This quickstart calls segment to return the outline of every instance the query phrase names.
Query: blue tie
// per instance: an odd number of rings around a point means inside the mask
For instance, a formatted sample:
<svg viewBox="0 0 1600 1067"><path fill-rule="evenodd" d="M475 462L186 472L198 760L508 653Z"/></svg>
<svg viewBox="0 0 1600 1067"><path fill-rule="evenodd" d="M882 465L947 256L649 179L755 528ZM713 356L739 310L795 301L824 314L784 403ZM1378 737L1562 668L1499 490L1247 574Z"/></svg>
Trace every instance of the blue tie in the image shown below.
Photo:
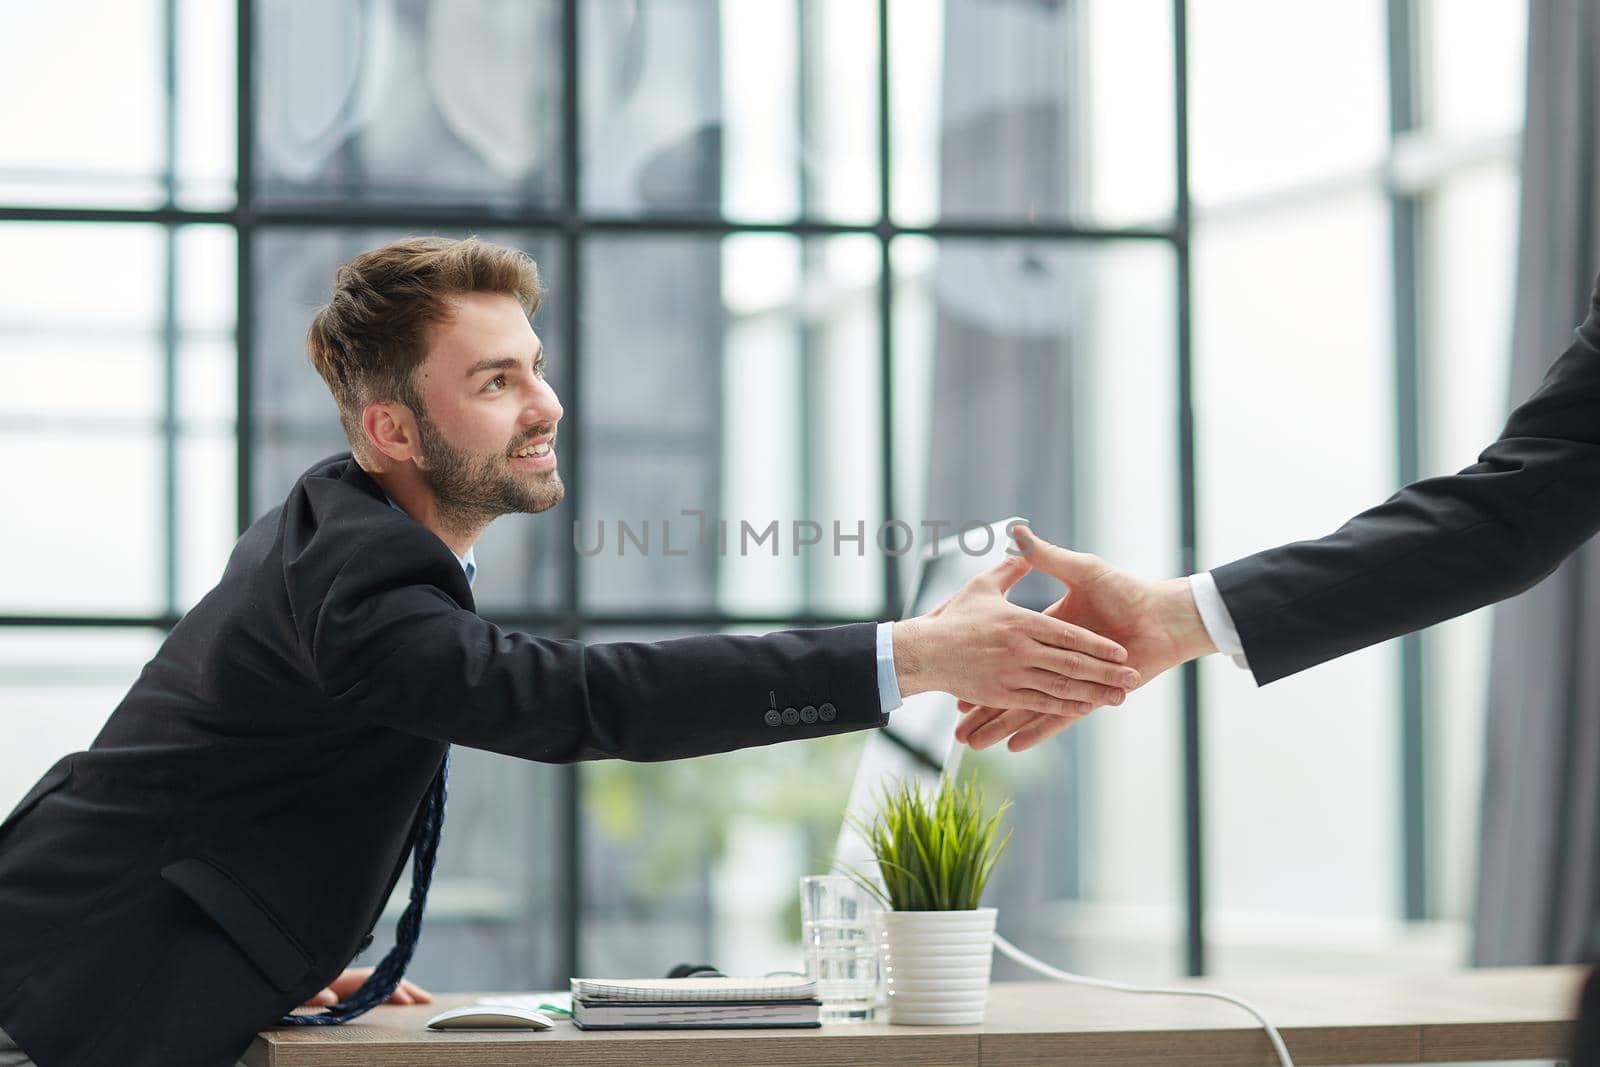
<svg viewBox="0 0 1600 1067"><path fill-rule="evenodd" d="M319 1014L287 1014L278 1023L283 1026L339 1025L353 1020L386 1001L398 986L416 948L441 834L446 797L446 782L449 753L448 748L426 798L414 844L412 881L409 903L398 922L395 946L375 968L373 973L351 997Z"/></svg>

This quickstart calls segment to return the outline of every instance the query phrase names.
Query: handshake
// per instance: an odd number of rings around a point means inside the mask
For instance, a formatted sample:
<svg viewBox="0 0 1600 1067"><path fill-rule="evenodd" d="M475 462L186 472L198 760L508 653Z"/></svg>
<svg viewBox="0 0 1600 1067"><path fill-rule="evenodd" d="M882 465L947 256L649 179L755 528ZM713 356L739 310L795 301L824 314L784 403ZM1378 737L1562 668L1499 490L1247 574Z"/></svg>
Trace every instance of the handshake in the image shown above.
<svg viewBox="0 0 1600 1067"><path fill-rule="evenodd" d="M1185 578L1151 583L1116 569L1099 558L1053 546L1020 525L1013 530L1021 552L973 579L940 608L894 625L894 660L903 696L936 689L956 695L963 717L956 730L956 739L978 750L1008 738L1011 751L1023 751L1050 737L1102 705L1121 705L1127 694L1171 667L1216 650ZM1041 613L1008 603L1005 593L1033 569L1051 575L1066 586L1061 599Z"/></svg>

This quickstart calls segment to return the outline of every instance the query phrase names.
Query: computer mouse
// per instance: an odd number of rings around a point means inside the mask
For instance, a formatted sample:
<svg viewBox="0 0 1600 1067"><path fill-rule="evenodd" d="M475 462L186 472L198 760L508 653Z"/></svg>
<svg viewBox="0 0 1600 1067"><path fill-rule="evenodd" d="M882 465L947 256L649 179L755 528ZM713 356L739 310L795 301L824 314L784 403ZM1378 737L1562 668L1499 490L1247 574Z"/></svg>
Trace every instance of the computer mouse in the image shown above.
<svg viewBox="0 0 1600 1067"><path fill-rule="evenodd" d="M537 1010L509 1005L489 1005L477 1004L443 1011L427 1021L428 1028L437 1030L458 1029L487 1030L517 1029L548 1030L555 1026L551 1017Z"/></svg>

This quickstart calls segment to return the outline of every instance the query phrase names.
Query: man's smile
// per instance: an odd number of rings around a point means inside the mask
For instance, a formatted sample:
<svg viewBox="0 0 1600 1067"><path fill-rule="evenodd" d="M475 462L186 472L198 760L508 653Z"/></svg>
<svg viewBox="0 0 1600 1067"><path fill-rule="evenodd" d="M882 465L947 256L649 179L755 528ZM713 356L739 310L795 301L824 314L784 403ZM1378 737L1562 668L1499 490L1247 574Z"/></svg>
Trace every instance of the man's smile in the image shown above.
<svg viewBox="0 0 1600 1067"><path fill-rule="evenodd" d="M525 443L510 455L512 462L518 466L532 470L544 470L553 469L556 465L556 455L553 445L554 433L535 438Z"/></svg>

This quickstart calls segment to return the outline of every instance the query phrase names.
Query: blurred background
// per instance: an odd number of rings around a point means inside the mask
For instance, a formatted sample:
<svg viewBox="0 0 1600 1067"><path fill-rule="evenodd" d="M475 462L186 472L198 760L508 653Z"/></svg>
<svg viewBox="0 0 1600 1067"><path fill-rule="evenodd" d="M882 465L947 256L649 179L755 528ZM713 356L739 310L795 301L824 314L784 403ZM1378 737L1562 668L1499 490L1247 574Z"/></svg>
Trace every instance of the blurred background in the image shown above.
<svg viewBox="0 0 1600 1067"><path fill-rule="evenodd" d="M403 233L476 234L530 251L550 289L537 320L561 400L566 502L541 516L501 519L478 546L478 604L497 623L593 641L897 618L915 561L871 544L880 523L1029 517L1042 534L1152 577L1188 573L1288 539L1318 536L1415 477L1464 467L1500 430L1513 380L1525 115L1559 141L1565 104L1528 95L1527 55L1578 39L1522 0L276 0L74 0L0 6L0 455L9 485L0 550L0 811L63 753L87 746L172 622L215 582L239 529L280 500L301 470L344 445L330 397L305 360L303 333L344 258ZM1565 879L1555 818L1592 836L1598 809L1575 815L1548 774L1545 808L1512 809L1484 797L1493 744L1492 624L1482 613L1262 688L1225 660L1170 675L1024 757L973 758L995 795L1012 795L1017 836L991 891L1008 936L1059 965L1113 977L1453 969L1470 962L1552 962L1577 951L1554 929ZM825 870L862 741L859 735L661 765L543 766L457 749L442 858L413 978L437 990L557 987L572 973L655 974L686 961L751 973L799 966L796 878ZM674 520L686 509L729 520L866 524L866 550L718 556L573 551L573 525ZM1582 315L1596 258L1572 252L1573 281L1549 285L1527 359L1549 363ZM1539 864L1489 855L1504 836L1553 843ZM1557 630L1571 657L1582 630Z"/></svg>

